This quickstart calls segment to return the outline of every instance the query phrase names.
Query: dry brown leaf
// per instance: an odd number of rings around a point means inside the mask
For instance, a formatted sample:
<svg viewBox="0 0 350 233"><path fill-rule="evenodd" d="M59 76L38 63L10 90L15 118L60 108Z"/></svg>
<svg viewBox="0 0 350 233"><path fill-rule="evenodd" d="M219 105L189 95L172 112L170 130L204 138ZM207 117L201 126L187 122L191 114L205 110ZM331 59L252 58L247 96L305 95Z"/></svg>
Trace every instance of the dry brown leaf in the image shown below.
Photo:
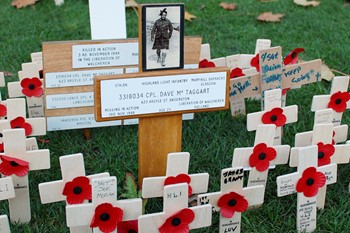
<svg viewBox="0 0 350 233"><path fill-rule="evenodd" d="M331 81L335 75L333 73L329 67L324 63L322 61L321 70L321 75L322 79L329 81Z"/></svg>
<svg viewBox="0 0 350 233"><path fill-rule="evenodd" d="M317 1L298 0L294 0L294 3L301 6L314 6L314 7L319 5L321 3Z"/></svg>
<svg viewBox="0 0 350 233"><path fill-rule="evenodd" d="M134 1L136 0L126 0L125 5L125 7L128 7L126 8L131 7L136 7L137 8L138 7L138 3L136 2Z"/></svg>
<svg viewBox="0 0 350 233"><path fill-rule="evenodd" d="M266 12L262 13L256 18L261 21L272 22L280 22L282 17L285 15L283 14L274 14L271 12Z"/></svg>
<svg viewBox="0 0 350 233"><path fill-rule="evenodd" d="M196 18L196 16L191 14L186 11L185 12L185 20L189 21L193 21L191 20Z"/></svg>
<svg viewBox="0 0 350 233"><path fill-rule="evenodd" d="M221 6L223 9L228 10L234 10L236 8L236 4L232 3L221 2L219 6Z"/></svg>
<svg viewBox="0 0 350 233"><path fill-rule="evenodd" d="M30 5L34 5L38 0L13 0L11 4L13 6L14 6L19 9L19 8L23 8Z"/></svg>

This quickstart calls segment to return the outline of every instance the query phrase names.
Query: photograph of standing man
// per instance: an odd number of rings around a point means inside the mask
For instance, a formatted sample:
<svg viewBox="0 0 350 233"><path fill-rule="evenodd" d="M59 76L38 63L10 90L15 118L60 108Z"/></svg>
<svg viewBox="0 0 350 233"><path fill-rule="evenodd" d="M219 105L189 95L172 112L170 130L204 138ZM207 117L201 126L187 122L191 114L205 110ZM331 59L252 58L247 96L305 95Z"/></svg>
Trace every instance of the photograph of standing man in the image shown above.
<svg viewBox="0 0 350 233"><path fill-rule="evenodd" d="M154 24L151 31L151 41L154 42L152 49L156 50L157 56L157 63L161 63L162 66L165 66L165 61L169 47L169 41L172 35L174 29L173 28L172 24L169 19L165 18L167 17L167 11L165 7L162 11L161 9L159 16L161 17Z"/></svg>

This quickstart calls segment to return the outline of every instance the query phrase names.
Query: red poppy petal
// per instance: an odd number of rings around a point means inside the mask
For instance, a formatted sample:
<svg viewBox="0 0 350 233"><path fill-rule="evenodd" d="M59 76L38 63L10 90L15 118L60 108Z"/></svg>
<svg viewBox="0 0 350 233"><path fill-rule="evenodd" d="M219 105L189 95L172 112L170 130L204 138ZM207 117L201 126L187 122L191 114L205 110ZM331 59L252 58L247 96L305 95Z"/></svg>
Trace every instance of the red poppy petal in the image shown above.
<svg viewBox="0 0 350 233"><path fill-rule="evenodd" d="M313 196L317 195L318 191L318 189L314 187L308 187L304 189L303 192L304 196L307 197L315 197Z"/></svg>
<svg viewBox="0 0 350 233"><path fill-rule="evenodd" d="M258 54L254 57L253 57L250 63L251 66L256 68L258 72L260 72L259 59L259 54Z"/></svg>
<svg viewBox="0 0 350 233"><path fill-rule="evenodd" d="M40 87L42 85L42 81L37 77L33 77L31 80L31 83L35 85L35 87Z"/></svg>
<svg viewBox="0 0 350 233"><path fill-rule="evenodd" d="M328 156L329 157L331 157L335 152L335 147L331 144L326 144L323 148L323 150L324 154Z"/></svg>
<svg viewBox="0 0 350 233"><path fill-rule="evenodd" d="M237 68L232 69L230 73L230 79L234 79L233 78L245 76L245 75L240 68L236 67Z"/></svg>
<svg viewBox="0 0 350 233"><path fill-rule="evenodd" d="M239 198L239 202L237 206L237 212L240 212L241 213L247 210L249 205L247 200L243 197L240 199Z"/></svg>
<svg viewBox="0 0 350 233"><path fill-rule="evenodd" d="M195 216L194 212L190 209L186 208L186 209L181 210L179 214L179 215L184 223L188 224L192 223L195 217Z"/></svg>
<svg viewBox="0 0 350 233"><path fill-rule="evenodd" d="M252 153L249 158L249 163L250 167L255 167L259 162L259 154L257 153Z"/></svg>
<svg viewBox="0 0 350 233"><path fill-rule="evenodd" d="M84 202L86 200L91 200L92 196L92 188L90 184L90 180L86 177L82 176L74 178L72 181L66 183L63 190L62 194L66 196L66 200L68 204L80 204ZM74 189L78 187L80 188L80 193L76 193L75 194Z"/></svg>
<svg viewBox="0 0 350 233"><path fill-rule="evenodd" d="M267 160L260 160L258 164L257 164L255 168L256 168L257 171L262 172L268 169L270 165L270 162Z"/></svg>
<svg viewBox="0 0 350 233"><path fill-rule="evenodd" d="M324 156L323 158L319 158L318 161L318 165L319 167L322 166L330 164L331 160L330 157Z"/></svg>
<svg viewBox="0 0 350 233"><path fill-rule="evenodd" d="M3 155L1 155L0 158L2 161L6 161L9 162L13 161L22 166L26 166L29 165L29 162L28 162L24 160L18 159L16 158Z"/></svg>
<svg viewBox="0 0 350 233"><path fill-rule="evenodd" d="M276 150L275 149L271 147L267 147L265 151L266 156L266 160L271 161L275 159L277 154Z"/></svg>
<svg viewBox="0 0 350 233"><path fill-rule="evenodd" d="M23 88L25 89L22 89L22 92L25 96L30 97L34 96L34 92L31 90L27 88Z"/></svg>
<svg viewBox="0 0 350 233"><path fill-rule="evenodd" d="M36 88L33 94L35 97L41 97L43 94L43 88L39 87L37 88Z"/></svg>
<svg viewBox="0 0 350 233"><path fill-rule="evenodd" d="M188 224L189 224L194 220L195 216L194 212L190 209L186 208L178 212L172 216L168 218L167 219L159 229L159 232L162 233L167 233L172 232L176 233L178 232L180 233L185 232L189 232L189 228ZM173 226L172 224L172 220L175 218L179 218L181 221L180 225L176 226Z"/></svg>
<svg viewBox="0 0 350 233"><path fill-rule="evenodd" d="M5 117L7 114L7 107L5 105L1 104L0 105L0 117Z"/></svg>
<svg viewBox="0 0 350 233"><path fill-rule="evenodd" d="M302 176L305 177L306 177L306 179L310 177L314 177L313 176L317 171L318 170L314 167L310 167L308 168L303 171L303 172Z"/></svg>
<svg viewBox="0 0 350 233"><path fill-rule="evenodd" d="M202 59L204 60L200 61L199 66L199 68L203 68L216 67L215 64L216 63L210 62L206 59Z"/></svg>
<svg viewBox="0 0 350 233"><path fill-rule="evenodd" d="M256 145L255 144L253 151L254 152L258 153L264 151L267 147L268 146L264 143L260 143Z"/></svg>
<svg viewBox="0 0 350 233"><path fill-rule="evenodd" d="M274 108L270 111L274 114L279 115L283 113L283 109L281 108Z"/></svg>
<svg viewBox="0 0 350 233"><path fill-rule="evenodd" d="M25 123L23 128L25 129L25 135L27 136L31 135L33 130L31 125L29 123Z"/></svg>
<svg viewBox="0 0 350 233"><path fill-rule="evenodd" d="M120 233L126 233L135 232L137 233L138 231L138 221L136 220L132 220L130 221L126 221L120 222L117 226L117 232Z"/></svg>
<svg viewBox="0 0 350 233"><path fill-rule="evenodd" d="M271 120L271 116L272 116L271 112L265 112L262 117L262 120L263 124L273 124L273 122Z"/></svg>
<svg viewBox="0 0 350 233"><path fill-rule="evenodd" d="M22 88L27 88L30 83L31 83L31 79L29 78L25 78L21 80L20 84Z"/></svg>
<svg viewBox="0 0 350 233"><path fill-rule="evenodd" d="M25 123L25 119L22 117L18 117L10 121L10 125L12 129L18 127L23 127L21 126Z"/></svg>
<svg viewBox="0 0 350 233"><path fill-rule="evenodd" d="M321 172L316 172L314 176L314 181L315 179L314 186L315 186L319 188L324 186L326 182L326 176Z"/></svg>
<svg viewBox="0 0 350 233"><path fill-rule="evenodd" d="M235 212L235 211L232 210L232 209L224 207L222 207L221 209L220 207L220 212L223 217L228 218L232 218Z"/></svg>
<svg viewBox="0 0 350 233"><path fill-rule="evenodd" d="M176 179L179 181L184 182L189 184L191 181L191 179L189 175L185 174L180 174L176 176Z"/></svg>
<svg viewBox="0 0 350 233"><path fill-rule="evenodd" d="M22 177L28 174L29 170L29 163L25 161L19 159L13 158L6 156L0 156L2 162L0 165L0 173L6 176L14 175ZM12 165L12 161L16 163L16 166Z"/></svg>

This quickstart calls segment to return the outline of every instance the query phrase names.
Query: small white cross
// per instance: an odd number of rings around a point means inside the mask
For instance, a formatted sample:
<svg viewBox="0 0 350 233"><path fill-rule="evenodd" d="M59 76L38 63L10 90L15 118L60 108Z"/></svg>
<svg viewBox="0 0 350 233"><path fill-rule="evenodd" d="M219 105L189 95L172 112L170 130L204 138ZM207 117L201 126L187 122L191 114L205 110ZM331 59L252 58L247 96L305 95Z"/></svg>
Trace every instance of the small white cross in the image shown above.
<svg viewBox="0 0 350 233"><path fill-rule="evenodd" d="M171 185L164 187L163 203L163 212L144 215L139 217L139 233L156 233L160 232L158 228L165 227L165 225L172 227L176 227L177 224L179 227L183 227L183 222L181 218L178 218L177 214L181 214L184 209L194 214L194 218L190 220L192 220L188 225L188 230L201 228L206 227L211 225L212 215L212 208L210 204L188 208L188 186L183 183L179 184ZM173 222L178 219L180 221ZM170 228L168 232L172 232Z"/></svg>
<svg viewBox="0 0 350 233"><path fill-rule="evenodd" d="M88 203L73 205L66 205L66 221L68 227L83 226L90 225L92 222L97 207L104 203L110 203L113 207L117 207L123 211L122 221L126 221L138 219L138 218L142 213L142 200L139 198L125 200L121 200L117 201L117 182L116 177L112 176L110 177L98 178L92 179L92 203ZM92 232L97 233L101 232L98 227L94 228ZM111 232L117 232L117 228ZM98 218L100 216L95 216Z"/></svg>
<svg viewBox="0 0 350 233"><path fill-rule="evenodd" d="M50 168L50 154L48 149L28 151L26 149L26 139L24 129L14 129L12 130L3 130L4 149L4 153L1 154L14 159L18 159L23 161L28 162L29 170L30 171L48 169ZM29 191L28 174L22 176L18 176L14 174L11 175L14 184L16 197L9 200L10 217L12 222L18 222L25 223L30 221L31 217ZM13 166L12 159L8 166ZM5 163L3 157L1 165ZM17 165L13 167L18 167L18 163L16 163Z"/></svg>
<svg viewBox="0 0 350 233"><path fill-rule="evenodd" d="M346 99L342 100L338 95L339 94L338 92L342 93L347 92L349 84L349 76L338 76L340 77L335 77L333 78L331 90L329 95L317 95L313 96L312 104L311 107L311 111L315 111L328 108L332 107L328 105L330 105L334 106L336 108L333 112L333 124L336 126L340 125L343 113L345 110L350 108L350 102Z"/></svg>
<svg viewBox="0 0 350 233"><path fill-rule="evenodd" d="M218 205L219 200L225 195L230 194L233 192L243 197L248 203L246 207L250 206L259 205L263 203L264 199L264 189L265 189L263 185L258 185L256 186L243 188L244 172L243 167L235 167L221 170L221 191L213 193L203 194L198 195L198 201L199 205L210 204L212 205L214 211L220 211L220 207ZM230 232L234 232L239 233L241 228L241 211L235 211L232 217L225 217L220 213L220 233ZM236 199L235 204L239 203Z"/></svg>
<svg viewBox="0 0 350 233"><path fill-rule="evenodd" d="M296 188L299 181L299 191L297 197L297 228L298 232L313 232L316 228L316 195L318 191L318 187L330 184L336 182L337 172L337 164L331 164L320 167L317 167L317 159L318 149L316 145L305 147L300 149L299 153L298 172L277 177L277 193L278 197L289 195L297 192ZM306 170L310 172L318 171L325 175L321 178L316 180L317 175L306 176ZM319 186L313 185L319 183L321 184ZM305 178L301 179L303 174Z"/></svg>
<svg viewBox="0 0 350 233"><path fill-rule="evenodd" d="M13 198L15 197L15 193L13 183L12 177L3 177L5 178L0 178L0 200L4 200L8 199ZM8 219L7 215L0 215L0 232L3 233L11 233Z"/></svg>
<svg viewBox="0 0 350 233"><path fill-rule="evenodd" d="M166 181L177 179L179 176L189 176L190 180L189 186L191 187L193 194L199 193L203 193L207 192L208 187L209 175L208 173L203 173L188 175L190 154L187 152L182 152L178 153L172 153L168 154L167 163L166 176L144 178L142 186L142 198L150 198L159 197L163 196L163 192L165 185L164 185Z"/></svg>
<svg viewBox="0 0 350 233"><path fill-rule="evenodd" d="M286 121L285 122L282 126L277 126L276 129L274 145L281 145L282 132L282 128L284 124L287 124L296 122L298 117L298 106L294 105L281 108L282 104L282 89L275 89L273 90L265 91L264 98L265 106L265 110L260 112L251 113L247 115L247 131L253 131L257 129L258 125L264 124L263 120L265 116L265 119L270 122L269 124L276 122L278 122L279 118L284 116ZM277 109L284 111L279 115L273 115L273 111Z"/></svg>
<svg viewBox="0 0 350 233"><path fill-rule="evenodd" d="M240 166L252 168L249 174L248 182L247 186L264 185L264 192L266 184L270 165L288 164L290 145L284 145L274 146L273 143L276 130L276 126L270 124L268 125L259 125L257 128L254 145L254 147L240 148L235 148L232 161L232 167L236 167ZM258 162L266 162L266 168L262 169L259 164L252 166L253 161L251 160L255 157ZM256 145L265 144L265 149L261 151L255 151L259 146ZM275 150L274 154L275 158L269 159L269 154L266 152L270 152ZM261 156L265 156L261 158Z"/></svg>

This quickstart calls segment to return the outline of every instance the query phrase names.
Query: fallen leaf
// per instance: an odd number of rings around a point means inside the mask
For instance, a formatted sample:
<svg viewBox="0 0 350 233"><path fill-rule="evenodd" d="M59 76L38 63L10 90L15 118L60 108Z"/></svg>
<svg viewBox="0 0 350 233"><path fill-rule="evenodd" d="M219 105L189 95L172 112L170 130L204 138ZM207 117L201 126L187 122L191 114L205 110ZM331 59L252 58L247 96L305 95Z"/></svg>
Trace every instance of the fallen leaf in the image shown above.
<svg viewBox="0 0 350 233"><path fill-rule="evenodd" d="M185 12L185 20L189 21L193 21L191 20L196 18L196 16L191 14L186 11Z"/></svg>
<svg viewBox="0 0 350 233"><path fill-rule="evenodd" d="M281 18L285 15L283 14L274 14L271 12L266 12L262 13L256 18L261 21L272 22L280 22Z"/></svg>
<svg viewBox="0 0 350 233"><path fill-rule="evenodd" d="M317 1L298 0L293 0L295 4L302 6L314 6L314 7L319 5L321 3Z"/></svg>
<svg viewBox="0 0 350 233"><path fill-rule="evenodd" d="M14 6L19 9L19 8L23 8L30 5L34 5L38 0L13 0L11 4L13 6Z"/></svg>
<svg viewBox="0 0 350 233"><path fill-rule="evenodd" d="M322 79L329 81L331 81L335 75L333 73L329 67L324 63L322 61L321 70L321 75Z"/></svg>
<svg viewBox="0 0 350 233"><path fill-rule="evenodd" d="M6 71L0 71L0 73L4 73L4 76L13 76L13 73Z"/></svg>
<svg viewBox="0 0 350 233"><path fill-rule="evenodd" d="M234 10L236 8L236 4L232 3L221 2L219 6L221 6L223 9L228 10Z"/></svg>
<svg viewBox="0 0 350 233"><path fill-rule="evenodd" d="M126 8L131 7L136 7L137 8L138 7L138 3L136 2L134 1L136 0L126 0L125 5Z"/></svg>

